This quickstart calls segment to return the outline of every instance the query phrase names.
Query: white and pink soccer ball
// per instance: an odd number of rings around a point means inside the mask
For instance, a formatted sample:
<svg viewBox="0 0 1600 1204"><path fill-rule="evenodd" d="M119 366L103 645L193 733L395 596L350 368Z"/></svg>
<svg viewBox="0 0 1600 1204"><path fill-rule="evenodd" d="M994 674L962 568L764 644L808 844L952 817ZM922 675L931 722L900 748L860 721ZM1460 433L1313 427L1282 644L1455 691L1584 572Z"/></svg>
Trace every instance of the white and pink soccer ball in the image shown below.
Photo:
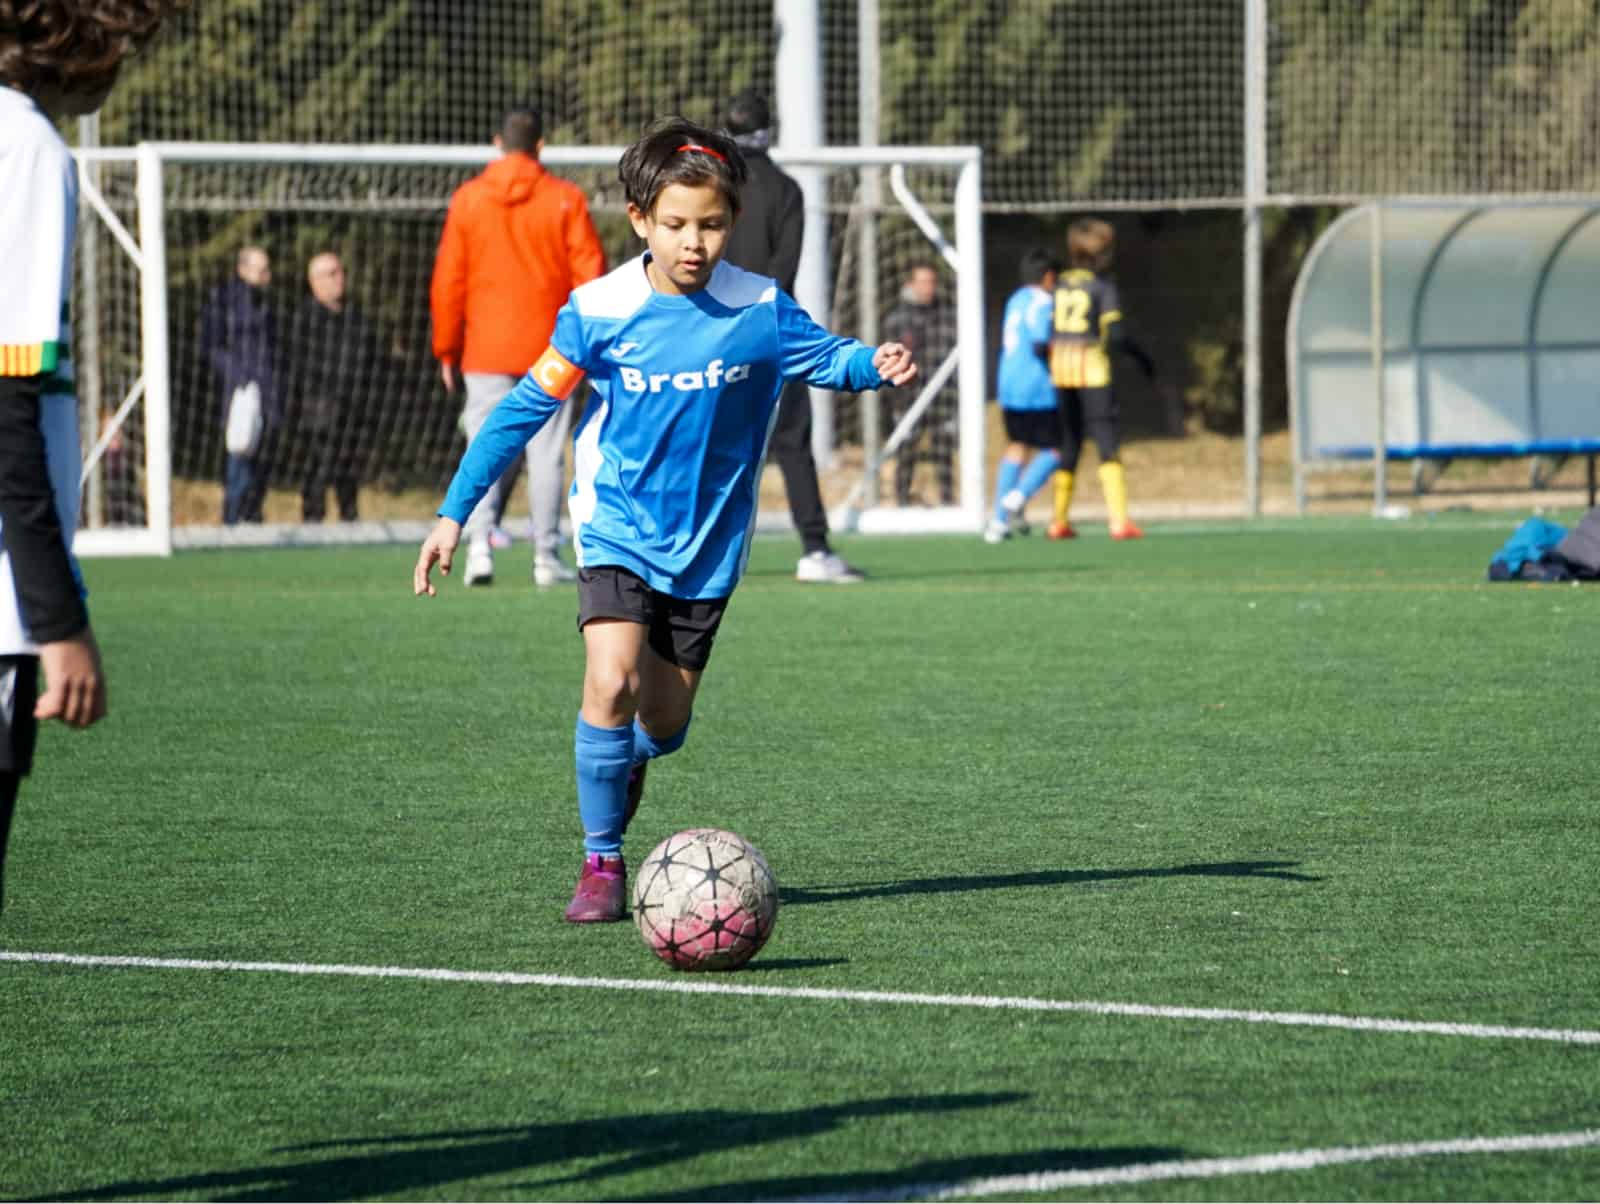
<svg viewBox="0 0 1600 1204"><path fill-rule="evenodd" d="M761 852L734 832L712 828L694 828L673 834L656 846L636 872L633 894L633 918L648 948L671 967L689 971L734 969L746 963L763 947L773 930L778 904L778 885Z"/></svg>

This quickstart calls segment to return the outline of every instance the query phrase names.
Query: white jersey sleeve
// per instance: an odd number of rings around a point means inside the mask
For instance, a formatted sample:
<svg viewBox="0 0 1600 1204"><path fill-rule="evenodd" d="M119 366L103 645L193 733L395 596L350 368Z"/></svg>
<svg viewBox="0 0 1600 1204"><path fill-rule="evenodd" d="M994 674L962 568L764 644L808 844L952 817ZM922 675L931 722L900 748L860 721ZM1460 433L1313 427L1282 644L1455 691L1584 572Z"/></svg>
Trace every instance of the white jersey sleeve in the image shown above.
<svg viewBox="0 0 1600 1204"><path fill-rule="evenodd" d="M51 122L24 93L0 87L0 263L6 264L6 288L0 291L0 376L37 378L41 391L39 421L62 537L70 550L78 517L81 452L67 314L72 278L72 250L77 216L77 174L70 152ZM18 606L10 556L0 553L0 654L30 654L38 650L27 631ZM82 593L77 565L68 564Z"/></svg>
<svg viewBox="0 0 1600 1204"><path fill-rule="evenodd" d="M76 171L71 156L55 129L26 96L11 89L0 89L0 236L0 263L6 264L7 288L0 292L0 376L46 376L47 392L70 392L71 374L67 335L66 311L71 284L71 247L75 232L77 201Z"/></svg>

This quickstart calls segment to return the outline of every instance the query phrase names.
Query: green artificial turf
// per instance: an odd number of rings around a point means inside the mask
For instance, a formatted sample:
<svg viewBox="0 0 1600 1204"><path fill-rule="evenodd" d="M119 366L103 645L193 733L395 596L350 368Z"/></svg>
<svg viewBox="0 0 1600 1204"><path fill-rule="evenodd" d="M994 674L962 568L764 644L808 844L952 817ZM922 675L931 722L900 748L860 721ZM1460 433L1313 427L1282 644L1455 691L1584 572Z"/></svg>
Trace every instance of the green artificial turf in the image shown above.
<svg viewBox="0 0 1600 1204"><path fill-rule="evenodd" d="M1600 590L1486 584L1486 563L1515 522L1469 517L1399 523L1347 520L1155 527L1142 543L858 539L843 546L872 576L855 588L795 584L792 539L762 539L727 615L685 749L655 767L628 849L635 860L673 830L706 824L738 830L764 850L784 889L775 936L753 964L712 984L1131 1004L1576 1030L1600 1030L1600 743ZM976 1179L1310 1150L1600 1130L1600 1044L1559 1041L784 995L684 995L616 988L0 962L0 1197L31 1199L750 1199L913 1193ZM572 591L534 591L518 548L502 553L494 588L410 597L411 548L185 554L168 561L93 561L86 568L111 682L112 718L89 734L47 729L13 832L0 951L445 969L681 983L625 925L578 927L559 921L581 857L570 761L583 658ZM1465 1154L1048 1191L1047 1197L1155 1199L1592 1199L1600 1188L1600 1146L1569 1150Z"/></svg>

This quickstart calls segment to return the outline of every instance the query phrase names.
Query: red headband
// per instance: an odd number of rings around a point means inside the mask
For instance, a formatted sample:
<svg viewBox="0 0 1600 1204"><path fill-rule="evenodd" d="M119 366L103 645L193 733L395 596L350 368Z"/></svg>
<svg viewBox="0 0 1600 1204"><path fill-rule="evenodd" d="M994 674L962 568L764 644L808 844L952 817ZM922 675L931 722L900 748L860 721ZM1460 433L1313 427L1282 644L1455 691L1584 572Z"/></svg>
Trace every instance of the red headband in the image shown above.
<svg viewBox="0 0 1600 1204"><path fill-rule="evenodd" d="M676 154L688 151L696 151L710 155L722 161L727 162L726 156L714 149L700 144L687 143L677 148Z"/></svg>

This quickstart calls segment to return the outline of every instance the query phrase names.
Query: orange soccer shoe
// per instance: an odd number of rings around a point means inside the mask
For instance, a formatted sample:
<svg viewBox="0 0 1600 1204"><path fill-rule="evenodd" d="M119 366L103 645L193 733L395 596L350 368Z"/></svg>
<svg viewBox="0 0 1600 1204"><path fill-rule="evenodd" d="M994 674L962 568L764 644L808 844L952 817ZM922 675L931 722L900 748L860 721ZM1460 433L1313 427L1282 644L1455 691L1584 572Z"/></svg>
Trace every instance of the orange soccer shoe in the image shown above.
<svg viewBox="0 0 1600 1204"><path fill-rule="evenodd" d="M1110 529L1110 537L1114 540L1127 540L1142 539L1144 533L1132 520L1126 520L1121 523L1112 525Z"/></svg>
<svg viewBox="0 0 1600 1204"><path fill-rule="evenodd" d="M1047 529L1046 536L1048 540L1065 540L1077 538L1077 531L1068 522L1052 522Z"/></svg>

